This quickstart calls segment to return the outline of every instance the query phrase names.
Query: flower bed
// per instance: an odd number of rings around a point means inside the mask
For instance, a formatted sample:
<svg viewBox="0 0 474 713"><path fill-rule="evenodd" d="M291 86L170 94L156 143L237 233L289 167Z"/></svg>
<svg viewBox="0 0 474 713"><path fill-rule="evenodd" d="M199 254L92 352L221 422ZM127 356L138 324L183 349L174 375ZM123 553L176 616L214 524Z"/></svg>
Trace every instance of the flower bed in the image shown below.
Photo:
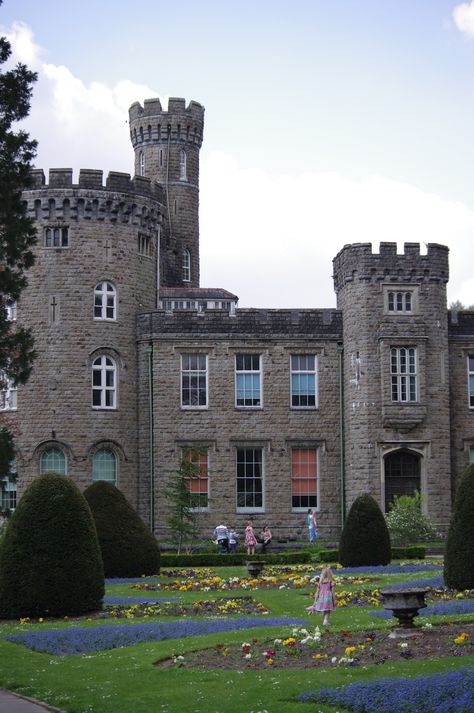
<svg viewBox="0 0 474 713"><path fill-rule="evenodd" d="M314 668L343 666L358 667L404 659L418 659L448 656L462 656L474 653L474 624L429 626L406 639L389 639L389 631L352 633L345 631L334 633L327 631L321 632L317 626L313 631L302 628L293 628L286 638L267 640L252 639L235 646L218 645L212 648L189 653L180 659L180 665L191 668L206 669L259 669L271 667L278 668ZM172 657L157 662L157 666L170 667L176 664Z"/></svg>
<svg viewBox="0 0 474 713"><path fill-rule="evenodd" d="M114 604L106 602L108 609L99 616L111 616L115 618L123 618L132 619L138 617L145 617L164 615L169 616L218 616L268 614L269 612L263 604L254 601L251 596L244 597L211 599L185 604L180 603L175 600L150 601L139 597L137 602L134 597L124 598L117 597L118 603Z"/></svg>
<svg viewBox="0 0 474 713"><path fill-rule="evenodd" d="M194 621L188 620L171 622L90 627L78 627L27 632L5 636L6 640L23 645L35 651L61 655L73 655L135 645L140 643L193 636L260 627L281 626L304 623L300 619L284 617L250 618Z"/></svg>
<svg viewBox="0 0 474 713"><path fill-rule="evenodd" d="M418 676L412 679L402 678L389 678L366 682L358 682L336 690L324 688L318 691L304 693L299 696L301 702L328 703L334 706L340 706L359 713L400 713L400 711L422 711L426 713L466 713L474 710L474 668L422 676Z"/></svg>

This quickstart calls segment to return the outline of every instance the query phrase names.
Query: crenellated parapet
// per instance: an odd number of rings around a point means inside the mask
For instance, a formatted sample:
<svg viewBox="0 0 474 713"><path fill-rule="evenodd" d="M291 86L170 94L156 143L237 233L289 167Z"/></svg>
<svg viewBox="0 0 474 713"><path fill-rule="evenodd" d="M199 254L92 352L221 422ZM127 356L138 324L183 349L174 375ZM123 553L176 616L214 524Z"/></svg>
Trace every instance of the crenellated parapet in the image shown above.
<svg viewBox="0 0 474 713"><path fill-rule="evenodd" d="M104 186L103 179L103 172L99 170L80 169L78 184L72 182L72 168L55 168L49 170L49 183L45 182L45 175L42 169L32 170L32 182L30 188L22 193L27 205L29 215L38 222L92 220L128 223L153 230L161 223L163 211L163 187L147 178L118 172L109 172Z"/></svg>
<svg viewBox="0 0 474 713"><path fill-rule="evenodd" d="M447 283L449 278L448 247L433 243L428 244L426 254L421 254L419 243L404 243L404 253L397 253L397 243L391 242L382 242L378 253L373 252L371 243L357 243L344 246L333 260L333 273L334 285L336 293L348 283L388 282L413 283L433 282L442 283Z"/></svg>
<svg viewBox="0 0 474 713"><path fill-rule="evenodd" d="M169 143L169 142L195 145L200 148L203 137L204 115L204 106L192 100L187 106L183 98L169 98L167 111L164 111L159 98L144 100L143 106L136 101L129 109L130 137L134 148L147 145L151 143Z"/></svg>

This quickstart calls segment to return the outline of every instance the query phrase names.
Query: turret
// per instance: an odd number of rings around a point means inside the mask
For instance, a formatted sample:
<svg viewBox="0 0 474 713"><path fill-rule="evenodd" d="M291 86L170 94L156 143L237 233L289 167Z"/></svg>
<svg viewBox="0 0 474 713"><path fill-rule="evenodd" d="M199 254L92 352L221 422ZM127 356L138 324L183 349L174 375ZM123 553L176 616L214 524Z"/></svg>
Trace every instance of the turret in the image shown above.
<svg viewBox="0 0 474 713"><path fill-rule="evenodd" d="M166 214L161 242L162 267L161 284L165 287L199 287L199 153L203 138L204 107L193 100L186 106L184 98L169 98L168 110L164 111L158 98L145 100L143 107L138 103L134 103L129 110L131 140L135 153L135 171L138 176L144 176L160 183L164 189Z"/></svg>

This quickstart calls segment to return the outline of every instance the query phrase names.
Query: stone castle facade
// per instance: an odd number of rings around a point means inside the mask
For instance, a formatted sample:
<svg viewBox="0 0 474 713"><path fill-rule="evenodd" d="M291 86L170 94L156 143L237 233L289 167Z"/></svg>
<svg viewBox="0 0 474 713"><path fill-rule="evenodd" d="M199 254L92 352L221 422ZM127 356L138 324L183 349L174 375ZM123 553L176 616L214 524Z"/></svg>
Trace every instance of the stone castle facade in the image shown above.
<svg viewBox="0 0 474 713"><path fill-rule="evenodd" d="M352 502L360 492L371 492L385 510L395 494L421 492L425 509L439 529L446 529L457 477L474 457L474 312L447 312L448 248L430 243L424 255L417 244L406 243L401 255L393 243L381 243L378 254L367 244L345 245L333 261L337 309L239 309L237 297L224 289L199 287L199 153L203 136L204 108L198 103L171 98L166 112L156 98L130 107L130 135L135 154L135 176L110 172L104 184L101 171L81 170L76 185L70 169L51 169L47 184L42 170L34 170L34 185L23 195L37 227L36 261L19 305L7 305L8 317L32 328L38 357L27 386L18 387L1 377L0 424L13 428L17 449L17 481L3 474L3 507L14 506L15 498L38 473L51 469L69 474L82 489L98 478L115 482L160 538L169 538L163 489L184 456L199 465L199 477L190 481L202 537L209 537L220 519L242 531L248 518L259 528L267 522L279 538L306 537L306 509L318 509L321 535L335 537Z"/></svg>

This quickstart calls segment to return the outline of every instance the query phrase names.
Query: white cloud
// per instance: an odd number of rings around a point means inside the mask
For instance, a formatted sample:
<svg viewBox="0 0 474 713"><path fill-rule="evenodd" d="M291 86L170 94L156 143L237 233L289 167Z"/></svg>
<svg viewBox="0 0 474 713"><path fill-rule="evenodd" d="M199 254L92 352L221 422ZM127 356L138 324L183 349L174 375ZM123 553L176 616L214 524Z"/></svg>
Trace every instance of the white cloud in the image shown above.
<svg viewBox="0 0 474 713"><path fill-rule="evenodd" d="M444 200L440 197L380 176L367 177L357 181L335 173L307 173L300 175L273 175L261 170L239 166L234 157L212 149L201 163L201 285L223 287L239 294L241 306L284 307L325 307L335 305L332 283L332 259L345 243L372 242L377 249L380 241L411 242L448 244L451 249L451 269L450 300L459 299L468 305L474 302L474 285L472 275L472 238L474 234L474 212L463 204ZM158 95L154 89L126 80L119 81L112 87L95 81L87 85L66 67L43 62L43 49L35 44L32 32L27 26L16 23L9 33L16 60L26 61L39 75L26 128L39 142L37 165L45 168L62 166L73 167L77 176L80 167L124 171L133 170L133 154L128 136L128 107L134 102Z"/></svg>
<svg viewBox="0 0 474 713"><path fill-rule="evenodd" d="M463 33L471 37L474 37L474 0L468 3L462 3L456 6L453 11L453 17L456 27Z"/></svg>

